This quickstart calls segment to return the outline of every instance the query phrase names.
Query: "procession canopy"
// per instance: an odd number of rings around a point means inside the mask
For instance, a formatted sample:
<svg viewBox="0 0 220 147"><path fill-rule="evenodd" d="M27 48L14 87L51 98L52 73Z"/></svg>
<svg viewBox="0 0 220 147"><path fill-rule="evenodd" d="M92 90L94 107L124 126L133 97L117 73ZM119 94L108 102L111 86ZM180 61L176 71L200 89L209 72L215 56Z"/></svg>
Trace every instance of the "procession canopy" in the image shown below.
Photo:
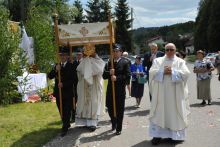
<svg viewBox="0 0 220 147"><path fill-rule="evenodd" d="M112 39L114 40L113 32L113 28L110 29L109 27L113 26L110 24L112 22L99 22L97 23L86 23L78 24L62 25L58 25L58 29L59 45L66 45L69 43L70 46L78 46L88 44L110 44ZM110 30L112 31L110 34Z"/></svg>

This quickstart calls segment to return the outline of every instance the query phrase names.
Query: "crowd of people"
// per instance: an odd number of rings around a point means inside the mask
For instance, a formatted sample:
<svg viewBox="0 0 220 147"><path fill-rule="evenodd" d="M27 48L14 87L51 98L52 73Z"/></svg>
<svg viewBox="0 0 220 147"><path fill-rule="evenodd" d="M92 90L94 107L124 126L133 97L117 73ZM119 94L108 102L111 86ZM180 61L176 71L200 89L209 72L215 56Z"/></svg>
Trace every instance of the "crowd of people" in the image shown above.
<svg viewBox="0 0 220 147"><path fill-rule="evenodd" d="M149 45L150 51L145 54L142 62L141 56L136 56L134 64L129 60L127 52L123 52L121 46L115 45L112 52L113 57L106 63L100 58L96 52L95 45L89 44L84 46L83 50L78 51L76 59L73 61L70 60L69 48L65 47L60 47L60 63L55 65L53 69L48 74L48 78L55 79L54 92L58 109L60 113L62 121L61 137L67 134L71 122L75 122L75 126L85 126L91 131L95 131L97 127L99 118L106 108L109 115L112 126L112 131L116 131L115 135L120 135L122 131L122 127L124 114L126 94L126 86L127 88L129 97L132 97L136 99L135 107L139 108L144 92L144 85L148 82L149 90L149 94L151 105L149 119L149 136L154 137L151 141L153 145L159 144L164 137L173 140L183 141L186 137L186 129L188 125L188 115L190 114L189 105L189 95L187 82L190 72L184 59L186 55L183 51L177 52L176 46L172 43L167 44L164 51L159 51L157 44L153 43ZM197 59L195 62L193 71L196 75L197 83L197 98L202 100L201 105L205 105L207 100L208 105L211 105L211 98L210 81L212 76L212 72L216 66L220 81L220 50L216 60L215 65L204 59L205 51L199 50L196 55ZM106 97L103 97L103 79L107 79L108 83L106 93Z"/></svg>

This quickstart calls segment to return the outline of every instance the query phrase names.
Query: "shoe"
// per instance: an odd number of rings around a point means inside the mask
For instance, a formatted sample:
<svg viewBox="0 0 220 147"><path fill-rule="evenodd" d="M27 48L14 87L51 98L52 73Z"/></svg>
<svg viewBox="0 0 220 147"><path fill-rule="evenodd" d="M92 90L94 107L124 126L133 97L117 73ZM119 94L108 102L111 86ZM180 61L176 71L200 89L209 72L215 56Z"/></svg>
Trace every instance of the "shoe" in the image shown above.
<svg viewBox="0 0 220 147"><path fill-rule="evenodd" d="M60 136L63 137L67 134L68 129L62 129L61 134Z"/></svg>
<svg viewBox="0 0 220 147"><path fill-rule="evenodd" d="M161 138L156 137L152 137L154 138L151 140L152 145L157 145L161 142Z"/></svg>
<svg viewBox="0 0 220 147"><path fill-rule="evenodd" d="M112 125L112 130L113 132L116 128L116 125Z"/></svg>
<svg viewBox="0 0 220 147"><path fill-rule="evenodd" d="M211 102L211 100L208 100L208 105L212 105Z"/></svg>
<svg viewBox="0 0 220 147"><path fill-rule="evenodd" d="M201 104L200 102L201 105L205 105L206 103L206 101L204 99Z"/></svg>
<svg viewBox="0 0 220 147"><path fill-rule="evenodd" d="M96 130L96 126L90 126L89 129L92 133L93 132Z"/></svg>
<svg viewBox="0 0 220 147"><path fill-rule="evenodd" d="M116 135L120 135L121 133L121 131L116 131Z"/></svg>

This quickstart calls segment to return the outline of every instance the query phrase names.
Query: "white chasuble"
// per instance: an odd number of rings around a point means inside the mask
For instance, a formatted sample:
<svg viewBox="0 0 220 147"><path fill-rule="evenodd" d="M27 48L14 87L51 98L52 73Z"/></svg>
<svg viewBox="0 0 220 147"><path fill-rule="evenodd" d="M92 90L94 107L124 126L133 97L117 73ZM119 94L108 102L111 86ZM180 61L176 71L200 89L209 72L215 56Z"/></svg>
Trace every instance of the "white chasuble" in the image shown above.
<svg viewBox="0 0 220 147"><path fill-rule="evenodd" d="M77 119L92 120L97 120L100 114L102 106L101 107L102 102L103 84L103 80L102 76L105 64L105 63L102 59L97 56L95 58L89 57L83 58L83 59L80 63L77 68L78 81L77 90L78 97L76 113L76 125L77 123Z"/></svg>
<svg viewBox="0 0 220 147"><path fill-rule="evenodd" d="M185 63L185 61L175 56L171 59L167 58L166 55L164 57L156 58L153 63L152 67L150 68L149 75L149 86L150 92L152 96L152 100L149 119L150 119L150 124L156 125L158 127L162 129L166 129L172 131L179 131L183 130L187 127L188 123L187 115L190 113L189 110L188 91L186 82L190 73ZM164 66L171 66L172 71L172 75L164 75Z"/></svg>

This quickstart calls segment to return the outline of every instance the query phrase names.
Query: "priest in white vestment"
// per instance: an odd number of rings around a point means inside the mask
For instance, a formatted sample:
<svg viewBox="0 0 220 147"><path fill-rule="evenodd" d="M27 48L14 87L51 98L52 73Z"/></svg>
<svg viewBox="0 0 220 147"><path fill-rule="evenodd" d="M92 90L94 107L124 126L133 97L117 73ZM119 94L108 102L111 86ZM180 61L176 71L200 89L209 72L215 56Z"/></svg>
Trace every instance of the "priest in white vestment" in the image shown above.
<svg viewBox="0 0 220 147"><path fill-rule="evenodd" d="M76 126L84 126L88 127L91 131L95 131L98 121L99 117L103 107L101 106L102 102L103 84L103 80L102 76L105 64L105 63L95 52L95 48L94 46L89 44L84 49L84 57L80 63L77 68L78 81L77 90L78 98L76 110Z"/></svg>
<svg viewBox="0 0 220 147"><path fill-rule="evenodd" d="M155 59L151 68L149 72L149 76L150 92L152 96L152 100L149 118L150 123L149 130L149 135L154 138L151 141L153 145L159 144L162 138L169 138L173 140L178 140L182 141L185 140L186 130L188 123L188 116L190 112L189 110L188 91L186 83L189 76L190 72L186 65L185 61L175 55L176 49L175 45L172 43L168 43L165 47L166 52L165 56Z"/></svg>

